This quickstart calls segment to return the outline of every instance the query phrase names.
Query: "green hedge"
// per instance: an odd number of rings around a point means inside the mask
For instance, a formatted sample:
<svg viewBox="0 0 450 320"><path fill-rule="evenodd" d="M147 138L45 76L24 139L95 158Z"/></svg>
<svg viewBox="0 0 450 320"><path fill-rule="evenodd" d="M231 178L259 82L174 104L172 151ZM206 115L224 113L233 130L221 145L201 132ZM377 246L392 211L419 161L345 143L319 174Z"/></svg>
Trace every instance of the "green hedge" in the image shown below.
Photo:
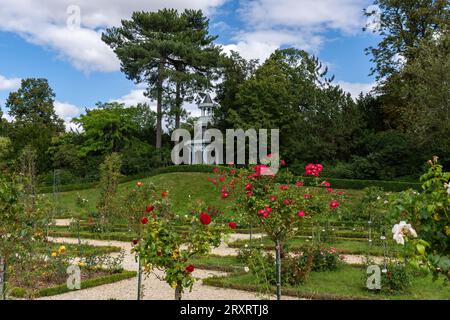
<svg viewBox="0 0 450 320"><path fill-rule="evenodd" d="M403 191L409 189L413 189L419 191L421 190L421 183L394 181L370 180L355 180L349 179L327 178L324 177L320 179L329 181L332 187L338 189L362 189L373 186L382 188L385 191L398 192ZM315 179L310 177L302 177L306 185L313 185Z"/></svg>
<svg viewBox="0 0 450 320"><path fill-rule="evenodd" d="M81 289L85 289L98 286L112 283L127 279L134 278L138 273L134 271L122 271L122 272L96 278L81 281ZM49 288L44 288L39 290L36 297L43 297L56 295L66 293L74 290L68 289L66 284L63 285L61 285ZM24 298L28 293L26 289L20 288L12 288L10 292L11 296L19 298Z"/></svg>
<svg viewBox="0 0 450 320"><path fill-rule="evenodd" d="M363 189L367 187L374 186L380 187L387 191L397 192L409 189L421 190L421 183L394 181L370 180L341 179L337 178L328 178L324 177L321 179L325 179L330 182L333 188L342 189ZM161 174L181 172L198 172L211 173L213 168L217 166L207 165L178 165L159 168L143 174L122 177L121 182L128 182ZM97 182L90 182L92 183L60 185L58 190L61 192L73 191L94 188L97 186ZM38 188L39 193L49 193L53 192L53 186L42 186ZM301 177L307 185L312 185L315 179L311 177ZM292 183L296 181L285 181L288 183Z"/></svg>

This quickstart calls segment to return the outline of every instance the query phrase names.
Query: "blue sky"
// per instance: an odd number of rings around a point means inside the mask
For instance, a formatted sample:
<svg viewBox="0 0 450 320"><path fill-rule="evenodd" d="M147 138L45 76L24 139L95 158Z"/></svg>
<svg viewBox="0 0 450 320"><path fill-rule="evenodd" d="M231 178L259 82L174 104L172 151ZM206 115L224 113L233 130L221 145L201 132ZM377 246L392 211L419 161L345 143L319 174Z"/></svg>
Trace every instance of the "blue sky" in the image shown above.
<svg viewBox="0 0 450 320"><path fill-rule="evenodd" d="M367 92L374 85L374 78L369 76L371 64L370 57L365 55L364 48L378 43L378 37L369 32L362 32L362 27L368 22L361 12L372 4L370 0L255 0L249 1L227 0L132 0L111 2L107 0L44 0L39 2L28 0L0 0L0 99L0 106L5 114L4 102L10 92L17 89L21 79L31 77L46 77L56 94L56 110L67 122L86 108L93 107L97 101L118 101L130 104L147 100L142 95L144 88L129 81L120 71L119 63L113 52L100 40L101 31L106 27L118 25L121 19L128 18L133 11L140 10L152 11L165 7L202 9L210 19L210 32L219 36L217 43L223 45L225 51L237 50L246 58L259 58L262 62L276 48L293 46L316 55L329 67L329 73L336 75L336 82L354 95L361 91ZM195 106L187 105L187 109L196 114Z"/></svg>

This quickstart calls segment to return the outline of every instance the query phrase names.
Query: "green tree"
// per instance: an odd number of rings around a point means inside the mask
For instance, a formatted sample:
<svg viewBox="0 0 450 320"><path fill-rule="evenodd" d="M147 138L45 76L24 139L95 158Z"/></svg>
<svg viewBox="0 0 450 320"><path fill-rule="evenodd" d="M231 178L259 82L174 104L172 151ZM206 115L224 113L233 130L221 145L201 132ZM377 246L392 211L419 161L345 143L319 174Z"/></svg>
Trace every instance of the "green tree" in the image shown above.
<svg viewBox="0 0 450 320"><path fill-rule="evenodd" d="M215 38L208 35L208 21L200 11L187 10L180 14L174 9L163 9L156 12L134 12L130 20L122 20L122 26L108 29L103 33L102 38L114 51L121 61L121 68L128 78L138 83L144 82L148 85L147 96L156 98L157 104L156 139L156 147L161 149L162 141L162 126L164 89L167 81L176 82L174 110L176 126L179 126L183 95L193 82L197 85L208 83L208 71L206 67L214 63L214 58L219 50L211 43Z"/></svg>
<svg viewBox="0 0 450 320"><path fill-rule="evenodd" d="M64 132L64 122L56 115L54 107L54 93L46 79L32 79L23 79L20 88L15 92L10 93L5 105L9 110L9 115L13 118L9 135L13 143L14 149L17 155L24 146L29 145L38 152L37 159L38 169L42 171L46 170L50 165L50 159L47 153L48 148L51 144L52 137Z"/></svg>
<svg viewBox="0 0 450 320"><path fill-rule="evenodd" d="M377 75L378 80L383 79L399 71L405 62L412 62L417 56L417 51L421 44L422 40L434 37L448 30L450 18L449 13L449 0L375 0L373 4L380 8L381 13L379 19L380 26L376 31L382 38L377 47L368 47L366 52L372 54L372 61L376 64L372 69L372 73ZM372 16L377 14L377 12L366 12L366 16Z"/></svg>
<svg viewBox="0 0 450 320"><path fill-rule="evenodd" d="M84 130L83 134L84 140L81 146L80 151L83 156L90 155L104 155L113 152L120 152L131 144L135 139L148 139L145 135L149 133L150 129L154 127L154 113L150 111L146 105L141 105L137 107L127 107L123 104L114 102L110 103L98 103L96 108L88 110L77 118L73 119L73 122L81 126Z"/></svg>

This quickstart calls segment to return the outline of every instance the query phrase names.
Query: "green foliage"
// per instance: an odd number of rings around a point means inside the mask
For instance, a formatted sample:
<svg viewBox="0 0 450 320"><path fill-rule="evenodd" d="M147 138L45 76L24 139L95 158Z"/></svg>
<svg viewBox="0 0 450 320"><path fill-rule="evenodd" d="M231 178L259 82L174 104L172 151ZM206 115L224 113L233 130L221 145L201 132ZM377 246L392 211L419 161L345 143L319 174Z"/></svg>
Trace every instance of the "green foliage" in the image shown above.
<svg viewBox="0 0 450 320"><path fill-rule="evenodd" d="M81 125L84 131L84 142L80 149L81 156L92 155L99 155L108 154L112 152L119 152L127 148L131 148L135 144L144 143L140 139L154 127L154 114L143 106L126 108L124 104L114 103L97 104L97 108L88 110L85 115L80 115L80 117L73 120L74 123ZM145 122L141 121L147 117Z"/></svg>
<svg viewBox="0 0 450 320"><path fill-rule="evenodd" d="M450 227L449 223L450 205L450 196L448 186L450 182L450 172L445 172L442 166L438 164L436 156L429 163L429 169L421 178L423 192L406 191L394 196L389 209L392 216L392 221L397 221L402 220L410 222L417 232L419 239L411 242L409 250L404 253L413 256L415 264L418 264L422 258L435 274L442 273L450 280L450 258L448 254L450 251Z"/></svg>
<svg viewBox="0 0 450 320"><path fill-rule="evenodd" d="M412 271L408 268L402 265L398 264L392 264L387 266L387 272L381 274L381 291L385 292L388 294L395 294L404 293L410 290L413 277Z"/></svg>
<svg viewBox="0 0 450 320"><path fill-rule="evenodd" d="M182 233L176 230L173 216L168 208L168 202L161 204L153 209L148 217L141 221L145 226L144 233L142 239L133 250L138 255L145 272L150 273L154 269L159 269L165 272L163 278L170 286L176 290L175 295L176 299L180 299L184 289L189 287L191 290L195 280L191 274L194 270L194 266L190 264L190 259L197 255L204 255L209 253L212 247L219 247L221 240L221 235L224 229L215 220L211 223L211 216L201 211L202 204L195 204L191 216L185 218L186 222L191 224L191 228L186 232ZM203 221L202 217L206 215L209 219ZM160 195L166 197L165 192Z"/></svg>
<svg viewBox="0 0 450 320"><path fill-rule="evenodd" d="M99 227L102 230L107 230L112 218L118 214L117 211L116 201L117 193L121 175L120 171L121 165L121 157L118 153L113 153L106 157L104 162L101 164L100 169L101 178L99 183L100 193L99 200L97 204L98 214L101 220Z"/></svg>
<svg viewBox="0 0 450 320"><path fill-rule="evenodd" d="M13 144L14 150L17 153L27 144L38 152L38 170L43 171L50 167L50 158L46 152L51 144L52 137L64 131L64 125L63 120L56 115L54 107L54 94L46 79L37 79L32 78L22 80L20 88L15 92L10 93L5 105L9 110L9 115L14 118L9 129L8 134Z"/></svg>

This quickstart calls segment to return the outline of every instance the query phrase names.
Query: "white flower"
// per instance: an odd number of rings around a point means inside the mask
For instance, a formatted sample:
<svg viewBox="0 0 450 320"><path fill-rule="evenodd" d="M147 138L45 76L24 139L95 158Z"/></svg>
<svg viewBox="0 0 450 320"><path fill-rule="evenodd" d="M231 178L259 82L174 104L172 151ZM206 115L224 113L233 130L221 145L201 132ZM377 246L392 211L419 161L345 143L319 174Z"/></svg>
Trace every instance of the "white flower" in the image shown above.
<svg viewBox="0 0 450 320"><path fill-rule="evenodd" d="M400 223L393 226L392 231L393 235L393 239L399 244L404 245L404 237L409 235L413 237L417 237L417 235L416 231L412 228L411 224L408 224L404 221L400 221Z"/></svg>
<svg viewBox="0 0 450 320"><path fill-rule="evenodd" d="M444 186L445 189L446 187L447 191L447 192L450 196L450 183L445 183Z"/></svg>
<svg viewBox="0 0 450 320"><path fill-rule="evenodd" d="M388 202L388 200L386 200L385 199L384 204L387 204Z"/></svg>
<svg viewBox="0 0 450 320"><path fill-rule="evenodd" d="M381 200L381 197L379 196L377 196L377 200Z"/></svg>
<svg viewBox="0 0 450 320"><path fill-rule="evenodd" d="M250 268L249 270L249 267L245 266L247 267L244 267L244 271L247 272L249 272Z"/></svg>

